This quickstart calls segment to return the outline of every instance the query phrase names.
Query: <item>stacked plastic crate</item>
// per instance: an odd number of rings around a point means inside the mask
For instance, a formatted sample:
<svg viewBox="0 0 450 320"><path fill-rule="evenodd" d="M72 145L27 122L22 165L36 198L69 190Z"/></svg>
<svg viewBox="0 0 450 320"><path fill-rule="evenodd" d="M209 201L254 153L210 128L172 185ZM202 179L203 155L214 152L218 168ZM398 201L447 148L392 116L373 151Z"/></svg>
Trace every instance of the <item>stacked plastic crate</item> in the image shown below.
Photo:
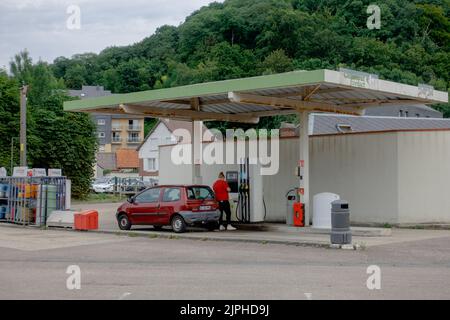
<svg viewBox="0 0 450 320"><path fill-rule="evenodd" d="M8 201L9 185L4 183L4 181L1 181L0 186L0 220L5 220L6 218L6 214L8 210Z"/></svg>
<svg viewBox="0 0 450 320"><path fill-rule="evenodd" d="M63 177L25 177L21 178L15 177L8 177L0 179L0 221L4 221L21 224L31 224L40 226L45 225L48 215L55 210L64 210L66 202L66 179Z"/></svg>

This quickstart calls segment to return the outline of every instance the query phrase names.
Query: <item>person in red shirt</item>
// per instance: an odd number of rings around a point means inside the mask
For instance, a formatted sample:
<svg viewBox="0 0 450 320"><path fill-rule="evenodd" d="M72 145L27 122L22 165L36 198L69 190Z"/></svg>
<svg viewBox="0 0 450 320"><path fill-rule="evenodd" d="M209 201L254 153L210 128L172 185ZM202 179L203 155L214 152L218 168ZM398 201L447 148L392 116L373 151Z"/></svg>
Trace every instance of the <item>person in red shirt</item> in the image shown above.
<svg viewBox="0 0 450 320"><path fill-rule="evenodd" d="M219 204L220 216L219 223L221 231L226 230L237 230L231 226L231 210L229 200L229 193L231 190L226 180L225 181L225 176L222 171L219 175L218 180L214 183L213 188L216 198ZM224 211L226 215L226 224L223 223L223 215Z"/></svg>

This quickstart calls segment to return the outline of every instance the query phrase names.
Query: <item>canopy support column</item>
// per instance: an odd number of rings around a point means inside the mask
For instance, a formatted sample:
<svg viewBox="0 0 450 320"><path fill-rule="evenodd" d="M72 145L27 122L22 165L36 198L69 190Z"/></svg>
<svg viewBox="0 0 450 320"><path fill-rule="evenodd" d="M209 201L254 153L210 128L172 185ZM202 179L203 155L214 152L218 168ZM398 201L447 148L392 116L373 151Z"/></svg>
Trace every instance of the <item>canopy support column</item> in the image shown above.
<svg viewBox="0 0 450 320"><path fill-rule="evenodd" d="M299 163L300 171L300 188L299 190L300 202L304 204L304 213L305 225L307 228L310 224L310 195L309 172L309 163L310 159L309 154L309 111L300 111L300 132L299 136L300 152L300 159Z"/></svg>
<svg viewBox="0 0 450 320"><path fill-rule="evenodd" d="M192 121L192 147L191 151L192 161L191 160L192 168L192 184L202 184L201 167L202 161L202 157L203 147L202 149L203 121Z"/></svg>

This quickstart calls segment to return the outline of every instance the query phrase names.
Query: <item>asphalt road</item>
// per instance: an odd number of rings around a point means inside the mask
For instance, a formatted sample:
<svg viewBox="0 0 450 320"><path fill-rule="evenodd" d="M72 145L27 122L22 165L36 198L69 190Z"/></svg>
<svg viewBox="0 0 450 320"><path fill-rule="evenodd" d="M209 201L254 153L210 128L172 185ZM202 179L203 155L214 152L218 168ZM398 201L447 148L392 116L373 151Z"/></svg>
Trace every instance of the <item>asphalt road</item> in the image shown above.
<svg viewBox="0 0 450 320"><path fill-rule="evenodd" d="M0 226L0 299L237 299L446 299L450 299L450 237L377 246L361 251L350 251L280 245L164 239L141 238L100 234L33 230ZM366 285L367 269L371 265L378 265L381 271L381 290L369 290ZM66 285L67 277L66 271L69 265L79 265L81 273L81 289L69 290Z"/></svg>

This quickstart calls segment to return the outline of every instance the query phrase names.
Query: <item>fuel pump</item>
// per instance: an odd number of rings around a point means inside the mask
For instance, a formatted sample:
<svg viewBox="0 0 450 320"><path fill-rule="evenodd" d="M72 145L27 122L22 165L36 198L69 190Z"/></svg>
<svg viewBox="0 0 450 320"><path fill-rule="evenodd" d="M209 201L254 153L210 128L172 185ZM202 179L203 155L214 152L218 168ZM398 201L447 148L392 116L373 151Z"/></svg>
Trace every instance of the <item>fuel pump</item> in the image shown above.
<svg viewBox="0 0 450 320"><path fill-rule="evenodd" d="M263 186L262 176L258 175L259 169L258 165L250 165L250 161L248 157L240 161L239 167L239 171L229 171L225 173L226 179L231 190L230 193L230 203L232 211L232 221L235 223L247 224L252 223L260 223L264 222L266 214L266 209L265 205L262 184Z"/></svg>
<svg viewBox="0 0 450 320"><path fill-rule="evenodd" d="M251 215L250 194L250 187L249 164L249 160L247 157L240 165L239 184L238 211L236 215L239 221L245 223L249 223Z"/></svg>
<svg viewBox="0 0 450 320"><path fill-rule="evenodd" d="M239 171L229 171L225 172L226 180L230 188L230 206L232 215L231 219L235 222L238 221L236 214L237 212L237 206L239 203L238 196L239 198Z"/></svg>
<svg viewBox="0 0 450 320"><path fill-rule="evenodd" d="M230 189L230 193L238 193L239 191L239 172L237 171L230 171L226 172L226 180L231 190Z"/></svg>

